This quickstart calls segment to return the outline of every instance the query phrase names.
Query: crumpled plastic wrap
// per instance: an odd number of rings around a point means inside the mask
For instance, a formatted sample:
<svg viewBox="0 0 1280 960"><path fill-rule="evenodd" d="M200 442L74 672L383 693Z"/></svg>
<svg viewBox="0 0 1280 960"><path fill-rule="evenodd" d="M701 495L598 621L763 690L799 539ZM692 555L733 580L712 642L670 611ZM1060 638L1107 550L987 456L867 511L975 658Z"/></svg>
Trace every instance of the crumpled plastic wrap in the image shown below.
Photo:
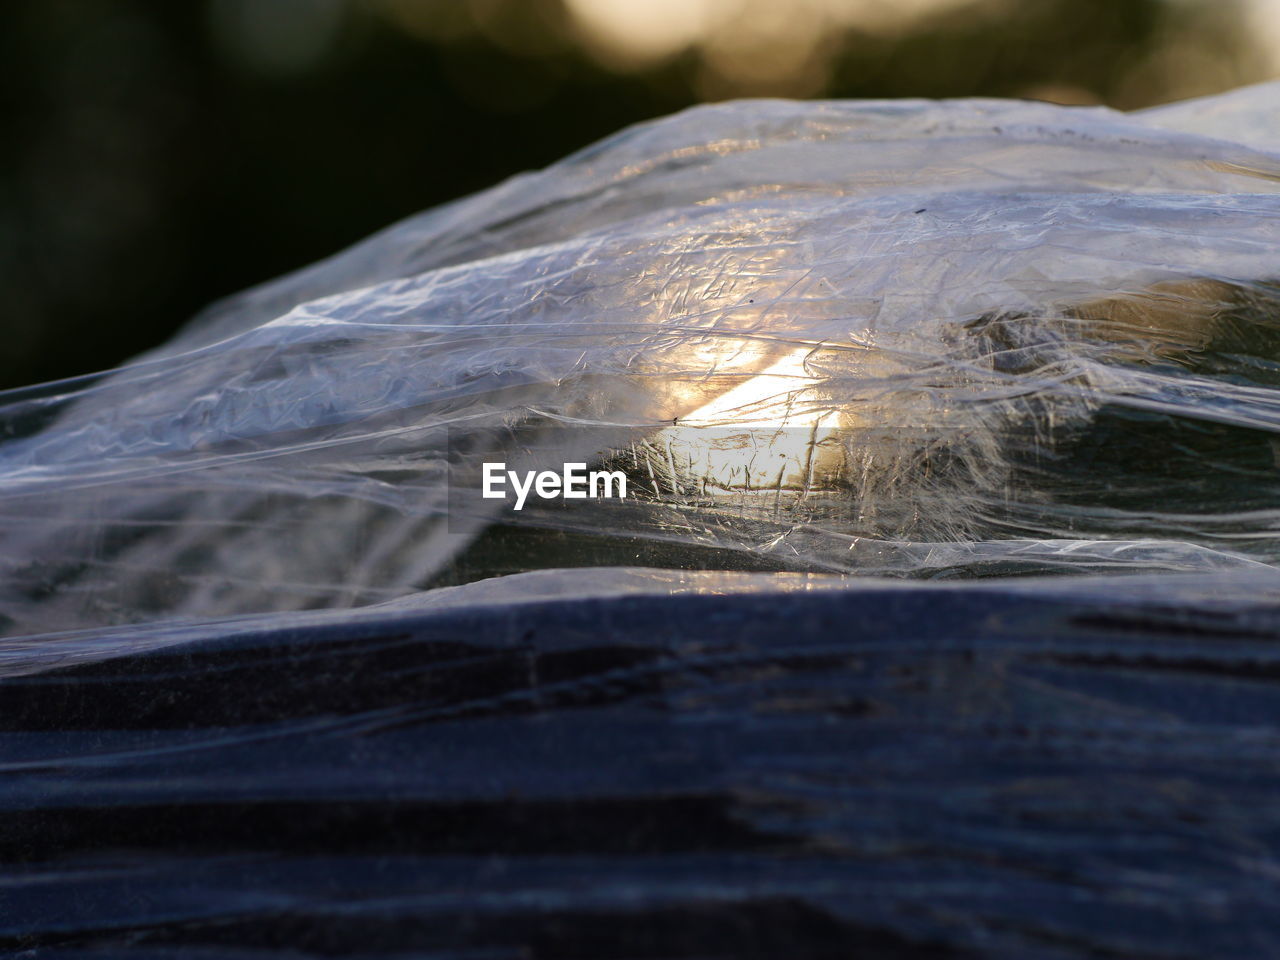
<svg viewBox="0 0 1280 960"><path fill-rule="evenodd" d="M164 347L116 371L0 395L0 842L0 952L46 957L432 956L446 958L935 957L1268 957L1280 954L1280 734L1277 432L1280 416L1280 83L1137 114L998 101L720 104L632 129L548 169L402 223L329 261L215 306ZM476 465L494 459L523 470L580 461L630 478L628 498L511 504L477 497Z"/></svg>
<svg viewBox="0 0 1280 960"><path fill-rule="evenodd" d="M107 374L9 392L0 399L0 609L12 634L161 619L357 606L483 576L588 562L936 577L1010 573L1198 571L1271 566L1280 556L1280 154L1275 153L1276 84L1141 114L998 100L810 103L753 101L707 106L626 130L551 167L401 223L330 260L215 306L157 351ZM461 494L475 475L454 469L460 457L542 467L575 460L622 470L633 480L628 499L512 509Z"/></svg>

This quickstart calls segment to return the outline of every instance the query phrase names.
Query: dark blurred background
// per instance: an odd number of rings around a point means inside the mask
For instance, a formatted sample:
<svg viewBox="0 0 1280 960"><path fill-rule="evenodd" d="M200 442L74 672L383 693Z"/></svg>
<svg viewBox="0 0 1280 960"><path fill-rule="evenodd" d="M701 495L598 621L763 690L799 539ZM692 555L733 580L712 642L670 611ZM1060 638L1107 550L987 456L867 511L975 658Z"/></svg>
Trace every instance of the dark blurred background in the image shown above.
<svg viewBox="0 0 1280 960"><path fill-rule="evenodd" d="M209 301L326 255L403 216L543 165L624 125L707 100L760 95L803 97L1008 96L1133 108L1220 91L1280 74L1280 0L504 0L7 0L0 8L0 126L6 146L0 168L0 386L9 387L107 368L160 341Z"/></svg>

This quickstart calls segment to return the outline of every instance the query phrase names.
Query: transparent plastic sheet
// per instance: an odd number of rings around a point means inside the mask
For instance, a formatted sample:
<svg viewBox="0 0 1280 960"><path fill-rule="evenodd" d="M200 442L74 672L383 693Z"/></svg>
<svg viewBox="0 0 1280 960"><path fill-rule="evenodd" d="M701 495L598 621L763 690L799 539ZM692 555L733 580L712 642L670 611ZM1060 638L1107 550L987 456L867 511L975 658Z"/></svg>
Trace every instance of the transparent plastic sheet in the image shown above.
<svg viewBox="0 0 1280 960"><path fill-rule="evenodd" d="M117 371L0 395L0 771L0 947L51 956L260 956L265 951L459 956L1268 956L1280 949L1275 910L1280 514L1280 84L1137 114L998 101L723 104L633 128L552 167L399 224L330 260L212 307L168 344ZM477 497L476 464L496 458L524 470L580 461L630 478L626 500L532 501L522 510Z"/></svg>
<svg viewBox="0 0 1280 960"><path fill-rule="evenodd" d="M1262 148L1168 129L1200 118L1263 114L1275 86L1154 113L1162 127L1112 111L993 101L846 103L747 102L705 107L626 131L551 168L405 222L327 262L214 307L159 352L103 376L8 393L3 403L0 605L14 634L153 619L361 605L450 582L450 568L490 522L570 530L619 542L617 564L635 560L634 541L707 549L696 563L916 576L1115 569L1189 571L1277 559L1280 278L1276 261L1280 158ZM622 461L639 479L628 502L500 515L481 502L470 519L446 498L450 442L479 457L539 463ZM564 565L529 538L502 571ZM791 465L774 474L749 462L762 447Z"/></svg>

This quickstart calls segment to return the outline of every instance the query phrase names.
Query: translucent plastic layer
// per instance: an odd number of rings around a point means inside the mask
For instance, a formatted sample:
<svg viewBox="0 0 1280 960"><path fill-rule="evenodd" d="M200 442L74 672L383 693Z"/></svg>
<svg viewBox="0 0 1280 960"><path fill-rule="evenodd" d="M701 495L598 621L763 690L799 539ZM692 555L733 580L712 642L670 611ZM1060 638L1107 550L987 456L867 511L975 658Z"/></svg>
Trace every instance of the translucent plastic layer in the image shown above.
<svg viewBox="0 0 1280 960"><path fill-rule="evenodd" d="M330 260L212 307L167 345L118 371L0 394L0 609L12 634L171 618L363 605L496 574L587 564L924 576L1233 570L1266 576L1280 558L1280 221L1279 84L1138 114L995 100L805 103L750 101L703 107L627 130L552 167L403 222ZM570 461L621 472L631 480L627 499L531 504L523 511L478 496L475 465L499 460L516 469L552 469Z"/></svg>

